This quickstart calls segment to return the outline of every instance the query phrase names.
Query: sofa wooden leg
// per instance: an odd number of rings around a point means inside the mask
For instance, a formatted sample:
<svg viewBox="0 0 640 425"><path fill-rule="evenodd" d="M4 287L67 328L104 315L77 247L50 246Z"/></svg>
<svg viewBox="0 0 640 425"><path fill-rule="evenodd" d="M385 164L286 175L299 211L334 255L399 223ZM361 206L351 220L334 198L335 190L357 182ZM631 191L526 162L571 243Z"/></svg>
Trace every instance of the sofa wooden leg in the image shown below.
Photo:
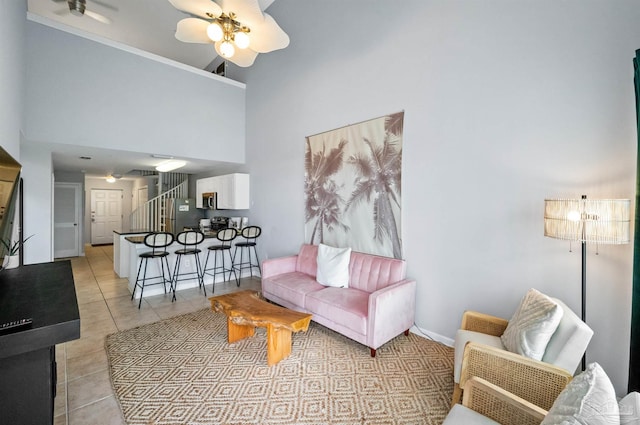
<svg viewBox="0 0 640 425"><path fill-rule="evenodd" d="M404 331L404 335L407 336L409 335L409 329L408 329Z"/></svg>
<svg viewBox="0 0 640 425"><path fill-rule="evenodd" d="M376 355L376 349L370 348L371 353L371 357L375 357Z"/></svg>
<svg viewBox="0 0 640 425"><path fill-rule="evenodd" d="M452 409L455 404L457 404L461 401L462 391L458 383L454 383L454 388L452 398L451 407Z"/></svg>

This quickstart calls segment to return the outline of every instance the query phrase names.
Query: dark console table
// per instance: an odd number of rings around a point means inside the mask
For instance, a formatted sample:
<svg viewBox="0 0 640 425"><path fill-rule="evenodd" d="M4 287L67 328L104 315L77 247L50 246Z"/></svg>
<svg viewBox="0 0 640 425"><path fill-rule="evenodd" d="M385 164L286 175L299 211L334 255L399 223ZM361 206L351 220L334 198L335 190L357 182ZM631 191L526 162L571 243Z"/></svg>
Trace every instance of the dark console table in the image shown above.
<svg viewBox="0 0 640 425"><path fill-rule="evenodd" d="M52 424L56 381L55 345L80 338L80 319L70 261L60 261L24 266L14 269L0 271L0 323L32 317L33 321L29 326L15 329L12 333L0 333L0 408L1 422L9 424Z"/></svg>

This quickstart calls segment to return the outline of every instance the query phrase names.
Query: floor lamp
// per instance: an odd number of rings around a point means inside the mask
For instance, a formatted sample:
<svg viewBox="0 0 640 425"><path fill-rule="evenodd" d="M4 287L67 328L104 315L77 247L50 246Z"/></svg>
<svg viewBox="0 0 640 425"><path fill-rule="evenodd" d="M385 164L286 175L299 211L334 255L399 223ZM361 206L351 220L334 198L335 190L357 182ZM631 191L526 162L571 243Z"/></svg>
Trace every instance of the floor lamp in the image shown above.
<svg viewBox="0 0 640 425"><path fill-rule="evenodd" d="M544 235L553 238L580 242L582 255L582 272L581 276L582 288L582 307L581 318L586 323L586 243L603 244L625 244L630 242L630 199L588 199L584 194L581 199L546 199L544 215ZM586 352L582 360L582 371L586 368Z"/></svg>

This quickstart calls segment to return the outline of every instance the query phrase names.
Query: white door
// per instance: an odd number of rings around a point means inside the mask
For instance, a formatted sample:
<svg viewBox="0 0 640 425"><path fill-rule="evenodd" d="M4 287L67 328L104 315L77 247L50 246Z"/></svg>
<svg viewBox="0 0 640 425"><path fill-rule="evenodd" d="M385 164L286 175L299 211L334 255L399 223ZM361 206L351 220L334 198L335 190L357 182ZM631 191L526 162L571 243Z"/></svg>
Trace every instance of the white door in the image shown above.
<svg viewBox="0 0 640 425"><path fill-rule="evenodd" d="M148 186L145 186L138 189L138 199L137 208L140 208L144 206L144 205L148 200Z"/></svg>
<svg viewBox="0 0 640 425"><path fill-rule="evenodd" d="M91 245L108 244L113 244L113 231L121 231L122 221L122 190L91 189Z"/></svg>
<svg viewBox="0 0 640 425"><path fill-rule="evenodd" d="M81 203L82 185L78 183L55 183L54 190L54 258L75 257L80 255L81 241L81 234L80 230L81 218Z"/></svg>

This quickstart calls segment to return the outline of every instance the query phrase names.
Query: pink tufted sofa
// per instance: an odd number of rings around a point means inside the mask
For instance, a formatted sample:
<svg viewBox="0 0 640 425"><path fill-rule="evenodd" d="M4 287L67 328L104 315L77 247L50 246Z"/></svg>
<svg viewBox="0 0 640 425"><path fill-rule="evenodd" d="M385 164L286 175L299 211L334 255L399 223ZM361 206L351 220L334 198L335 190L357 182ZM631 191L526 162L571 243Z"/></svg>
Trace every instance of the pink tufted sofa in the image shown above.
<svg viewBox="0 0 640 425"><path fill-rule="evenodd" d="M403 332L408 336L408 331L414 322L416 281L405 278L406 268L406 261L356 252L351 253L349 269L349 288L326 287L316 282L317 256L318 247L314 245L303 245L298 255L266 260L262 264L262 291L265 298L273 302L291 309L313 314L312 320L369 347L371 351L371 356L375 357L376 349Z"/></svg>

